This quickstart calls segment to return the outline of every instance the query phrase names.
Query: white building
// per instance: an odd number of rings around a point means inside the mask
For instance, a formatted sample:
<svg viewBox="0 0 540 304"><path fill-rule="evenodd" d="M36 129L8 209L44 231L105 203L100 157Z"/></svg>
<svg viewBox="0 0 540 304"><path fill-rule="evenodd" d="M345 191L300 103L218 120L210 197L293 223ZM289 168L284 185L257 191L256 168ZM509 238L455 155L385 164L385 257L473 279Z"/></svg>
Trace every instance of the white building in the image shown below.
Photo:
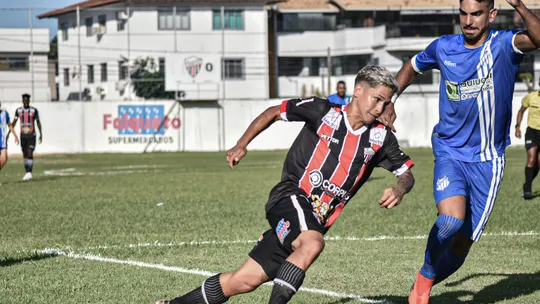
<svg viewBox="0 0 540 304"><path fill-rule="evenodd" d="M158 0L154 1L134 0L90 0L43 14L38 18L58 18L59 91L61 100L77 100L81 91L86 91L83 95L90 95L92 100L120 100L137 99L131 89L133 84L130 80L130 68L125 61L132 63L138 58L154 58L157 70L164 72L168 56L179 56L185 69L183 60L194 59L202 61L202 65L189 72L211 73L207 83L189 83L181 79L171 80L180 90L185 92L185 99L265 99L269 97L267 14L266 6L267 0L233 1L179 1ZM224 14L224 30L221 29L221 6ZM162 77L151 80L158 85L162 85ZM77 20L77 4L79 8L79 24Z"/></svg>
<svg viewBox="0 0 540 304"><path fill-rule="evenodd" d="M352 85L356 72L365 64L381 64L396 73L406 61L440 35L461 33L459 22L459 0L413 0L382 0L376 1L354 0L291 0L279 4L273 21L277 33L276 48L279 57L277 67L279 97L312 95L318 92L322 95L334 94L337 81L344 80L348 85L348 94L352 94ZM507 29L522 25L514 10L503 0L496 2L499 12L494 27ZM407 92L425 93L438 91L439 77L438 71L432 71L419 76ZM540 57L537 52L527 56L522 63L520 73L530 73L534 75L534 83L540 76ZM540 0L524 0L525 4L532 9L540 9ZM330 91L328 80L328 50L330 50L331 68ZM516 91L527 90L524 83L516 83Z"/></svg>
<svg viewBox="0 0 540 304"><path fill-rule="evenodd" d="M361 0L258 0L254 1L206 0L196 2L188 0L90 0L78 4L80 9L80 27L77 27L76 5L42 14L40 18L58 18L59 86L60 100L79 99L79 91L86 90L93 100L118 100L137 99L131 90L130 73L126 60L132 63L138 58L153 57L158 70L165 70L168 90L184 91L183 97L189 100L260 99L332 94L339 79L346 81L350 95L354 78L359 69L367 64L380 64L397 73L402 64L440 35L460 32L457 0L381 0L376 2ZM437 92L439 80L438 70L419 75L407 93ZM520 25L513 9L504 1L499 1L496 28L514 28ZM529 54L523 62L520 72L540 77L540 55ZM540 8L540 0L524 0L530 9ZM158 86L163 85L163 75L152 80ZM225 30L221 30L221 10L223 5ZM524 83L517 83L516 91L526 90ZM328 64L329 60L331 65L329 82Z"/></svg>
<svg viewBox="0 0 540 304"><path fill-rule="evenodd" d="M49 81L51 78L54 87L54 65L49 65L47 55L49 51L49 29L45 28L28 29L12 28L0 28L0 101L22 101L22 94L31 94L34 101L50 101L53 96Z"/></svg>

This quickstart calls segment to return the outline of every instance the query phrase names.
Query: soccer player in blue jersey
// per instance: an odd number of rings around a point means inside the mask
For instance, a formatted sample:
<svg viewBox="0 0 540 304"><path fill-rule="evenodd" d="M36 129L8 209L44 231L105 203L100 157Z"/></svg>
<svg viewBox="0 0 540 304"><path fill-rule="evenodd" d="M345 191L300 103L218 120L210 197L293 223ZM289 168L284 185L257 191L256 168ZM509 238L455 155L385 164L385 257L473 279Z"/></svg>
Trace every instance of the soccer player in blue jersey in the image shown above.
<svg viewBox="0 0 540 304"><path fill-rule="evenodd" d="M415 56L403 66L396 77L401 89L398 95L411 83L418 74L431 69L439 69L441 74L439 101L439 123L433 128L432 143L435 160L433 189L438 211L438 218L429 235L426 248L424 264L418 273L409 297L409 303L428 303L432 286L442 281L459 269L464 262L472 244L479 240L488 220L498 193L505 165L505 149L510 143L509 135L512 117L512 101L514 86L519 64L525 52L533 51L540 47L540 20L519 0L505 0L519 13L527 27L527 31L507 30L494 30L490 28L497 14L493 0L460 0L460 21L462 34L443 36L433 41L426 49ZM395 118L394 106L390 105L379 119L385 124L391 126Z"/></svg>
<svg viewBox="0 0 540 304"><path fill-rule="evenodd" d="M10 122L9 112L1 109L1 102L0 104L0 171L7 163L8 158L7 151L7 144L9 132L13 133L15 139L15 143L19 145L19 140Z"/></svg>
<svg viewBox="0 0 540 304"><path fill-rule="evenodd" d="M337 92L337 93L328 96L328 100L331 102L335 104L346 105L350 102L350 97L346 96L346 85L344 81L339 81L336 88Z"/></svg>

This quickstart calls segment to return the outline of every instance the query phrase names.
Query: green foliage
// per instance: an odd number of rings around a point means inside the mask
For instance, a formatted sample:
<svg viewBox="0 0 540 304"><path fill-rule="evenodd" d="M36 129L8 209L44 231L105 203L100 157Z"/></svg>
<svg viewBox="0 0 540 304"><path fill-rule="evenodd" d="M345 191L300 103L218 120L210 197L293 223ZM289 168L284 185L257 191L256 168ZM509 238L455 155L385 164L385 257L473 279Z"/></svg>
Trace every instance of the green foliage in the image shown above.
<svg viewBox="0 0 540 304"><path fill-rule="evenodd" d="M175 93L165 91L165 77L164 72L157 70L154 59L150 57L146 58L137 58L134 62L131 68L131 79L135 93L138 96L147 99L174 99Z"/></svg>

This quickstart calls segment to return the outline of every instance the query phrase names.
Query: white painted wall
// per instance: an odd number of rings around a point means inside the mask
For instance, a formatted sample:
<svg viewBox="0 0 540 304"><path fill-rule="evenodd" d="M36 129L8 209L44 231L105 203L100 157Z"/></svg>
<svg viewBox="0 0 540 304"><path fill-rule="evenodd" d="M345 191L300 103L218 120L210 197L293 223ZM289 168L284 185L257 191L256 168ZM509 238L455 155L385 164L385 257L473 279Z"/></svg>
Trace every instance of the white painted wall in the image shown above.
<svg viewBox="0 0 540 304"><path fill-rule="evenodd" d="M36 153L122 152L144 152L146 143L128 143L135 138L139 140L149 140L153 134L125 135L113 126L114 119L118 118L120 108L129 106L144 110L144 106L149 106L153 109L161 109L162 113L167 113L174 103L170 101L150 101L128 102L111 101L86 103L76 102L41 103L37 102L33 104L39 111L45 133L43 143L37 146ZM167 142L157 145L150 145L149 151L220 151L233 147L249 125L267 107L280 104L281 99L248 101L229 100L218 103L198 103L174 108L169 117L169 121L177 123L169 125L163 135L157 135L156 139ZM437 94L417 94L405 93L396 104L398 119L395 124L398 131L396 135L404 147L431 147L431 132L438 119L438 103ZM265 150L288 149L302 127L302 123L280 121L271 126L249 145L249 150ZM514 95L513 125L522 99L527 93L521 90ZM20 103L3 103L2 107L12 115ZM20 148L15 145L11 136L8 150L9 154L20 154ZM523 140L516 139L511 133L513 145L523 145Z"/></svg>
<svg viewBox="0 0 540 304"><path fill-rule="evenodd" d="M21 95L25 93L32 94L32 70L34 78L34 96L31 98L36 101L47 101L51 99L51 89L49 86L49 68L47 54L49 51L49 29L45 28L37 28L32 30L33 40L32 44L34 55L32 61L30 57L31 48L30 29L12 28L0 28L0 57L23 57L28 59L28 70L16 70L0 71L0 101L22 101Z"/></svg>
<svg viewBox="0 0 540 304"><path fill-rule="evenodd" d="M330 47L332 51L332 56L337 56L353 54L369 54L373 53L373 47L384 45L385 35L385 26L365 28L346 28L333 31L316 31L294 32L284 32L278 33L278 53L280 57L322 57L327 56L327 48Z"/></svg>

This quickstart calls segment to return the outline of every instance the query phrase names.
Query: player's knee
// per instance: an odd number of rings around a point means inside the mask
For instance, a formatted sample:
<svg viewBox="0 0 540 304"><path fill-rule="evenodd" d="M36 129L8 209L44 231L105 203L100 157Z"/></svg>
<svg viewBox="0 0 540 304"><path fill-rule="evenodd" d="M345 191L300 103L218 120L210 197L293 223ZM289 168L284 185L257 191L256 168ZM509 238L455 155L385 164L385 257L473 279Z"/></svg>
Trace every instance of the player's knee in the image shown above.
<svg viewBox="0 0 540 304"><path fill-rule="evenodd" d="M324 249L325 245L325 241L323 235L316 231L303 231L300 235L292 244L292 249L295 251L301 251L306 257L313 258L317 257Z"/></svg>
<svg viewBox="0 0 540 304"><path fill-rule="evenodd" d="M441 243L455 235L463 225L464 221L455 217L443 214L439 214L436 224L439 229L437 236L438 239Z"/></svg>
<svg viewBox="0 0 540 304"><path fill-rule="evenodd" d="M527 163L527 167L530 167L531 168L536 166L536 159L534 158L528 158Z"/></svg>
<svg viewBox="0 0 540 304"><path fill-rule="evenodd" d="M224 286L224 291L227 290L226 296L230 297L231 296L238 294L250 292L254 290L260 286L264 282L264 278L257 278L253 276L247 276L240 272L236 271L229 275L228 278L223 275L221 279Z"/></svg>

